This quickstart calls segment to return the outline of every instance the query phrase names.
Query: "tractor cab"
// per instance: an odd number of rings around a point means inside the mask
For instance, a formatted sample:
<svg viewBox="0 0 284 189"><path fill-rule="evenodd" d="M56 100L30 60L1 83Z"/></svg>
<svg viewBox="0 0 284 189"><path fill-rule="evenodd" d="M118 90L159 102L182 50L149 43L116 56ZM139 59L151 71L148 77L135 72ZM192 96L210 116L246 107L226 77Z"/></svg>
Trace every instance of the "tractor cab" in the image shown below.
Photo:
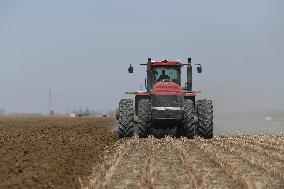
<svg viewBox="0 0 284 189"><path fill-rule="evenodd" d="M166 60L165 60L161 62L151 62L151 73L150 71L151 77L151 84L152 82L151 89L156 83L161 82L172 82L178 84L176 85L181 85L181 68L182 64L178 62L169 62Z"/></svg>
<svg viewBox="0 0 284 189"><path fill-rule="evenodd" d="M191 58L188 58L188 63L186 64L182 64L179 60L175 61L170 61L166 60L160 61L152 61L149 57L148 60L147 64L139 64L142 65L146 65L147 67L147 77L145 80L145 87L147 90L147 92L150 92L157 83L162 82L170 82L175 84L181 86L181 69L183 66L187 66L187 82L186 82L184 87L182 88L187 92L192 92L192 69ZM197 68L197 72L200 73L202 72L202 68L200 64L196 64ZM130 66L128 69L129 73L133 73L133 68L130 64Z"/></svg>
<svg viewBox="0 0 284 189"><path fill-rule="evenodd" d="M156 86L158 83L165 82L171 83L175 85L181 86L181 67L184 65L177 61L170 61L166 60L160 61L152 61L149 57L147 64L147 78L145 81L145 86L148 92L152 92L151 91L155 85ZM142 64L140 65L144 65L146 64Z"/></svg>

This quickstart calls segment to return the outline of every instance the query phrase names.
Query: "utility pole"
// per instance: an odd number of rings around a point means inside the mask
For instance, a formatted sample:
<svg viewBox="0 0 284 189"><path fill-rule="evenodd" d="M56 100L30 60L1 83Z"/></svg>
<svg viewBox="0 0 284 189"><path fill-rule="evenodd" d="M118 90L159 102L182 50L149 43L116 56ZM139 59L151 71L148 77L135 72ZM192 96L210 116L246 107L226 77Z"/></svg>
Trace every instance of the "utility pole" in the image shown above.
<svg viewBox="0 0 284 189"><path fill-rule="evenodd" d="M49 113L50 115L54 115L54 113L52 105L52 95L51 88L49 88L49 102L48 107L49 105L48 109L49 107Z"/></svg>

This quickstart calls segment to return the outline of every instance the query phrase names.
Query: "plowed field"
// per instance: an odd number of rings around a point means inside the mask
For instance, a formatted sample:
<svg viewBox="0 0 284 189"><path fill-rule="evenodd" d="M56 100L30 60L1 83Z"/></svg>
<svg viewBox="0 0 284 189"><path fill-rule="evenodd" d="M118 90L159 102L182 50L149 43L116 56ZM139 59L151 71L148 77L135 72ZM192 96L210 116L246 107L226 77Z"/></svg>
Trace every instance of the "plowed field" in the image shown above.
<svg viewBox="0 0 284 189"><path fill-rule="evenodd" d="M133 138L121 141L116 144L110 152L106 153L105 160L100 166L96 166L88 182L84 184L83 188L169 188L284 188L284 134L278 134L276 135L243 135L231 137L229 136L220 136L210 140L205 140L198 138L192 140L167 138L159 140L154 138L143 139Z"/></svg>
<svg viewBox="0 0 284 189"><path fill-rule="evenodd" d="M76 119L66 118L0 118L0 188L25 188L29 189L34 188L80 188L79 177L83 178L90 174L93 166L99 162L99 157L103 152L107 145L113 145L117 139L114 133L110 131L115 122L114 120L109 118L99 119L80 118Z"/></svg>
<svg viewBox="0 0 284 189"><path fill-rule="evenodd" d="M0 118L0 188L107 188L242 188L284 188L284 134L255 135L217 136L210 140L204 140L198 137L191 140L181 138L177 139L171 138L157 139L150 137L146 139L131 138L118 140L112 130L116 123L114 119L105 118L95 119L80 118L76 119L64 118Z"/></svg>

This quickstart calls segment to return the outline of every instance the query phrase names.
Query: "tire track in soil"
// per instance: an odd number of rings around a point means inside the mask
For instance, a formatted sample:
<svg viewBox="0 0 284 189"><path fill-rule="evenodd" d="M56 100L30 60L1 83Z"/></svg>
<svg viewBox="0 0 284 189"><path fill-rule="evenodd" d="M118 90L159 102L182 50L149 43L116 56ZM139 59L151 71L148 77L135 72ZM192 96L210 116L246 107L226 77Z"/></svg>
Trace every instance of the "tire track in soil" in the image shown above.
<svg viewBox="0 0 284 189"><path fill-rule="evenodd" d="M232 153L231 151L220 146L204 140L200 139L193 142L198 146L216 163L225 170L228 175L233 177L235 181L242 185L243 187L248 188L284 188L284 180L274 177L265 171L260 169L245 161L236 153Z"/></svg>

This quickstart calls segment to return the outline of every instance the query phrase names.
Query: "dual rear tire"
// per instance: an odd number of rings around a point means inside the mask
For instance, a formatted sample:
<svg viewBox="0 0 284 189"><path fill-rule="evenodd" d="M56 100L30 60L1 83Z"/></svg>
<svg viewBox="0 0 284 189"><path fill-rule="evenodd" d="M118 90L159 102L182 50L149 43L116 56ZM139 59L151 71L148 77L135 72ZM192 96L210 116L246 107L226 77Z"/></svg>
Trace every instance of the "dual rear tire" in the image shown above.
<svg viewBox="0 0 284 189"><path fill-rule="evenodd" d="M140 138L146 138L148 137L151 121L151 104L149 99L142 99L138 101L138 122L136 126L135 127L134 118L134 109L133 100L129 99L121 99L119 103L119 107L116 114L117 119L119 123L118 124L118 128L117 132L119 138L130 137L134 136L134 126L135 128L135 132L139 137Z"/></svg>
<svg viewBox="0 0 284 189"><path fill-rule="evenodd" d="M139 138L147 138L150 131L151 121L151 104L150 99L142 99L138 101L138 122L137 127L138 131L137 135L138 133Z"/></svg>
<svg viewBox="0 0 284 189"><path fill-rule="evenodd" d="M184 123L183 130L184 128L184 133L183 135L188 138L192 139L193 138L195 134L196 123L195 116L196 118L195 108L192 100L186 99L184 103Z"/></svg>
<svg viewBox="0 0 284 189"><path fill-rule="evenodd" d="M207 139L211 139L213 136L213 105L211 100L209 100L203 99L205 100L201 100L197 101L197 106L198 118L199 122L198 120L197 134L201 137Z"/></svg>
<svg viewBox="0 0 284 189"><path fill-rule="evenodd" d="M192 100L186 99L184 105L184 119L183 128L184 130L183 135L188 138L193 138L195 134L196 134L203 138L208 139L213 138L213 106L211 100L200 100L196 102L197 107L196 109ZM117 117L119 122L118 127L118 134L119 138L130 137L134 136L134 109L133 100L129 99L122 99L119 103L119 108L117 111ZM151 122L151 104L149 99L142 99L138 101L138 114L137 135L141 138L146 138L150 132ZM196 121L198 117L198 122Z"/></svg>
<svg viewBox="0 0 284 189"><path fill-rule="evenodd" d="M184 117L185 121L184 126L185 134L184 132L185 137L189 138L193 138L195 134L196 134L201 137L207 139L211 139L213 136L213 105L211 100L207 100L205 99L197 101L196 104L197 108L194 107L193 101L192 101L188 99L185 102L184 109L185 107L185 113Z"/></svg>
<svg viewBox="0 0 284 189"><path fill-rule="evenodd" d="M119 122L118 124L118 128L117 133L118 131L118 137L121 138L128 137L132 137L134 133L134 111L133 100L129 99L121 99L119 103L119 108L117 111L117 117Z"/></svg>

